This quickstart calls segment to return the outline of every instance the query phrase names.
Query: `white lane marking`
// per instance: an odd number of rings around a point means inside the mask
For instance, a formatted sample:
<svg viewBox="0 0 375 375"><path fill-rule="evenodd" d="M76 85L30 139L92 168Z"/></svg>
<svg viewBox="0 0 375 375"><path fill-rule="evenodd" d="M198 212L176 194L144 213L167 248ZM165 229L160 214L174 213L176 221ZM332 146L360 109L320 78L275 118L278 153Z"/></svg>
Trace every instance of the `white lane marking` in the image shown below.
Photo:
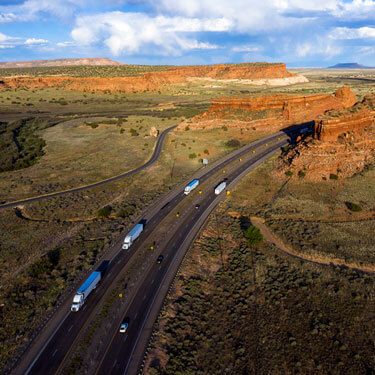
<svg viewBox="0 0 375 375"><path fill-rule="evenodd" d="M138 312L137 312L134 318L134 320L137 318L138 314Z"/></svg>
<svg viewBox="0 0 375 375"><path fill-rule="evenodd" d="M116 365L117 363L117 360L116 360L113 365L113 369Z"/></svg>
<svg viewBox="0 0 375 375"><path fill-rule="evenodd" d="M151 286L154 282L154 278L151 282Z"/></svg>
<svg viewBox="0 0 375 375"><path fill-rule="evenodd" d="M146 298L146 293L143 297L143 302Z"/></svg>
<svg viewBox="0 0 375 375"><path fill-rule="evenodd" d="M107 276L109 277L112 273L111 271L110 274L109 272Z"/></svg>
<svg viewBox="0 0 375 375"><path fill-rule="evenodd" d="M72 324L68 330L69 333L73 327L73 326Z"/></svg>
<svg viewBox="0 0 375 375"><path fill-rule="evenodd" d="M56 354L58 350L57 348L52 355L53 358Z"/></svg>

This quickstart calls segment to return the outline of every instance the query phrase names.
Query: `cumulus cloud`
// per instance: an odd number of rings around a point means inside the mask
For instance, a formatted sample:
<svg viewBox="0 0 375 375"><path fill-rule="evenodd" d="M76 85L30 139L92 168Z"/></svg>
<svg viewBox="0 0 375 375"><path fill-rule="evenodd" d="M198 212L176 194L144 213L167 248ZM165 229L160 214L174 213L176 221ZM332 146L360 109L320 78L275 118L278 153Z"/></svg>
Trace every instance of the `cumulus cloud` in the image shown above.
<svg viewBox="0 0 375 375"><path fill-rule="evenodd" d="M143 49L149 47L157 47L158 51L167 54L174 54L184 50L199 49L213 49L217 47L213 44L197 40L190 34L199 32L226 31L230 29L230 21L224 18L210 19L205 19L178 17L170 17L160 16L152 17L142 13L107 12L94 15L78 17L74 28L71 34L74 41L82 45L93 45L103 42L115 56L124 53L132 54L142 52Z"/></svg>
<svg viewBox="0 0 375 375"><path fill-rule="evenodd" d="M330 34L330 38L335 39L349 40L352 39L371 39L375 38L375 28L373 27L347 28L349 27L336 27L338 28L334 28Z"/></svg>
<svg viewBox="0 0 375 375"><path fill-rule="evenodd" d="M48 43L48 40L44 39L33 38L29 38L25 40L24 44L27 45L31 46L32 45L44 45Z"/></svg>
<svg viewBox="0 0 375 375"><path fill-rule="evenodd" d="M5 34L1 33L0 34L0 48L3 49L9 49L21 46L29 47L34 46L44 46L49 43L47 39L29 38L26 39L22 38L9 36Z"/></svg>

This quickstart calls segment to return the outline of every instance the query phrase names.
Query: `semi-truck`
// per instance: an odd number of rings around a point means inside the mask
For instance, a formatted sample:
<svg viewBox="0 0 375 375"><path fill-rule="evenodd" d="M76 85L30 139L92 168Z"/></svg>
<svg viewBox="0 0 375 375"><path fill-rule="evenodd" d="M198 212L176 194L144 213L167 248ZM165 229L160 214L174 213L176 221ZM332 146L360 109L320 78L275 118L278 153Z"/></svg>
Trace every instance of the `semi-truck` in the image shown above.
<svg viewBox="0 0 375 375"><path fill-rule="evenodd" d="M197 179L195 179L193 180L187 184L187 185L184 190L184 194L187 195L199 185L199 180Z"/></svg>
<svg viewBox="0 0 375 375"><path fill-rule="evenodd" d="M216 186L215 190L215 194L218 195L226 188L226 182L224 181L222 182L218 185Z"/></svg>
<svg viewBox="0 0 375 375"><path fill-rule="evenodd" d="M101 279L101 272L97 271L93 271L89 276L79 288L73 298L73 301L71 307L71 311L75 312L79 311L82 306L89 295L96 287Z"/></svg>
<svg viewBox="0 0 375 375"><path fill-rule="evenodd" d="M135 225L125 237L123 244L122 249L126 250L129 249L133 242L139 237L142 232L144 228L144 225L140 223L139 223Z"/></svg>

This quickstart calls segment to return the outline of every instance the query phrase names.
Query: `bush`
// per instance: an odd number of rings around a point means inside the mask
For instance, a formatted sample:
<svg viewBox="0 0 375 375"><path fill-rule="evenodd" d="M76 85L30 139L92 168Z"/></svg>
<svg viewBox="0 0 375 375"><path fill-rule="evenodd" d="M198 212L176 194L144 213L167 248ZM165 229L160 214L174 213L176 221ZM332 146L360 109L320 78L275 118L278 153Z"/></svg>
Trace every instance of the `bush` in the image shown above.
<svg viewBox="0 0 375 375"><path fill-rule="evenodd" d="M351 211L356 212L358 212L362 210L362 207L361 206L357 204L352 202L346 201L345 204L347 208Z"/></svg>
<svg viewBox="0 0 375 375"><path fill-rule="evenodd" d="M222 126L222 130L227 131L228 131L228 127L226 126Z"/></svg>
<svg viewBox="0 0 375 375"><path fill-rule="evenodd" d="M338 180L338 175L334 174L331 173L329 176L330 179L333 180Z"/></svg>
<svg viewBox="0 0 375 375"><path fill-rule="evenodd" d="M99 217L107 217L111 214L112 210L112 207L108 205L103 207L98 210L97 215Z"/></svg>
<svg viewBox="0 0 375 375"><path fill-rule="evenodd" d="M136 129L131 128L130 131L131 136L139 136L139 134Z"/></svg>
<svg viewBox="0 0 375 375"><path fill-rule="evenodd" d="M239 140L235 139L230 139L232 140L229 140L224 144L228 147L232 148L236 148L241 146L241 142Z"/></svg>
<svg viewBox="0 0 375 375"><path fill-rule="evenodd" d="M204 154L209 155L209 150L207 149L206 148L203 152Z"/></svg>
<svg viewBox="0 0 375 375"><path fill-rule="evenodd" d="M190 155L189 153L189 158L192 159L196 158L197 157L196 153L191 153Z"/></svg>
<svg viewBox="0 0 375 375"><path fill-rule="evenodd" d="M298 173L298 175L300 178L304 178L306 176L306 172L304 170L300 170Z"/></svg>
<svg viewBox="0 0 375 375"><path fill-rule="evenodd" d="M293 174L293 172L289 170L285 172L285 175L289 177L291 177Z"/></svg>
<svg viewBox="0 0 375 375"><path fill-rule="evenodd" d="M188 127L187 125L185 128L185 131L189 131L190 129L189 125Z"/></svg>
<svg viewBox="0 0 375 375"><path fill-rule="evenodd" d="M244 235L247 239L249 244L251 245L255 245L262 241L263 239L263 237L258 228L252 225L246 229L244 233Z"/></svg>

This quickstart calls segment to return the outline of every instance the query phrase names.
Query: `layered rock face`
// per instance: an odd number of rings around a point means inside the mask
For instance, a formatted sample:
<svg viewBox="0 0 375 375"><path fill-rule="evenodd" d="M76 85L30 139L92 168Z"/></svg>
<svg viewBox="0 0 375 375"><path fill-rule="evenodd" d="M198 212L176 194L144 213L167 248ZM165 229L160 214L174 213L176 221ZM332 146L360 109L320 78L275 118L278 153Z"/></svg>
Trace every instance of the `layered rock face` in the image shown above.
<svg viewBox="0 0 375 375"><path fill-rule="evenodd" d="M174 67L163 71L158 71L147 73L141 76L108 78L100 77L87 77L83 78L77 77L7 77L0 79L0 88L27 88L34 89L52 87L62 87L66 89L81 91L111 91L115 92L152 91L157 90L162 86L186 82L190 78L211 78L220 80L235 79L274 79L294 77L295 75L287 71L285 64L268 64L264 63L260 64L252 64L224 65Z"/></svg>
<svg viewBox="0 0 375 375"><path fill-rule="evenodd" d="M328 111L323 115L318 117L314 126L314 138L324 142L331 141L337 141L339 136L343 136L352 131L357 137L363 135L368 127L369 127L374 123L375 109L375 95L373 94L365 97L363 101L345 110L337 112L333 111Z"/></svg>
<svg viewBox="0 0 375 375"><path fill-rule="evenodd" d="M257 128L277 129L289 124L311 121L328 110L338 110L350 107L356 102L356 97L349 87L345 86L337 90L334 94L292 95L281 94L247 98L221 98L213 100L209 110L203 114L194 118L193 123L188 125L197 129L202 128L211 128L216 127L217 121L228 120L226 124L228 127L235 126L239 127L248 126ZM185 127L181 124L181 128Z"/></svg>
<svg viewBox="0 0 375 375"><path fill-rule="evenodd" d="M328 179L333 176L338 176L338 178L349 177L356 173L361 172L365 166L375 162L375 95L373 94L365 97L362 102L357 103L352 107L339 111L328 111L316 120L314 130L314 140L304 142L293 149L287 154L279 171L283 173L287 170L291 170L296 174L303 170L306 179L311 180L315 180Z"/></svg>

